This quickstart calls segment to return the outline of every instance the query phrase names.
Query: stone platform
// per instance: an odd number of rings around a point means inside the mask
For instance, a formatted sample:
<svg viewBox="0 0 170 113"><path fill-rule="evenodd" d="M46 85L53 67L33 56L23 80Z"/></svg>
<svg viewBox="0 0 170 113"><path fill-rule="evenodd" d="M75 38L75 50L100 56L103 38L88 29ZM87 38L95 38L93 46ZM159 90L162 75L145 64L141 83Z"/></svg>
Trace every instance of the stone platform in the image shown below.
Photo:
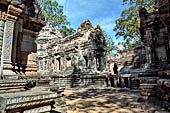
<svg viewBox="0 0 170 113"><path fill-rule="evenodd" d="M1 110L2 108L1 113L12 113L16 112L23 113L33 113L46 112L51 110L53 105L54 103L55 105L55 99L61 96L56 93L51 92L47 91L41 91L36 89L36 90L30 91L31 90L22 92L8 93L0 94L0 100Z"/></svg>

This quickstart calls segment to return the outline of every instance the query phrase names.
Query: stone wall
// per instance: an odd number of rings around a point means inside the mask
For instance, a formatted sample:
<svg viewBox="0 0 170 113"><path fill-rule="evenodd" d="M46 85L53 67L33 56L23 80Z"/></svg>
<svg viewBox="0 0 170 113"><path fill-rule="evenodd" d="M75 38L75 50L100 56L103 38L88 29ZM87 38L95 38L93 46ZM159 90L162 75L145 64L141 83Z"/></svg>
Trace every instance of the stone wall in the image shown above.
<svg viewBox="0 0 170 113"><path fill-rule="evenodd" d="M145 70L147 68L146 63L146 57L145 57L146 55L144 46L140 45L142 46L139 46L133 49L125 50L126 49L120 50L118 48L118 52L116 56L112 56L112 58L110 58L107 62L108 68L110 73L111 71L111 74L114 74L113 70L114 64L115 62L118 66L118 69L119 73L125 74L129 74L134 72L138 70L141 70L141 72Z"/></svg>

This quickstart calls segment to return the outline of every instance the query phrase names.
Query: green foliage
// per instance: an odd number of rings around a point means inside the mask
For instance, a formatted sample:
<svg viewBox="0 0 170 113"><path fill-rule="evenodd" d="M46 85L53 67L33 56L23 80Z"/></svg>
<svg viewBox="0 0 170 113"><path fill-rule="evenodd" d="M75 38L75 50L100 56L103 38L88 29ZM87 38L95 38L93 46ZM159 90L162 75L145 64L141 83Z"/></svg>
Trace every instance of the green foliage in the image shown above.
<svg viewBox="0 0 170 113"><path fill-rule="evenodd" d="M140 37L139 33L140 21L138 12L141 8L145 7L149 13L150 12L153 11L155 7L155 1L157 0L123 0L123 5L129 6L129 8L123 10L121 14L120 18L119 18L115 21L116 25L113 30L114 31L116 32L116 36L117 38L122 37L125 39L123 40L129 40L126 42L131 42L133 40L138 40Z"/></svg>
<svg viewBox="0 0 170 113"><path fill-rule="evenodd" d="M104 31L103 31L106 38L106 42L107 46L106 47L106 53L108 54L112 52L112 50L116 50L118 48L115 46L115 42L113 41L113 37L112 37L109 35Z"/></svg>
<svg viewBox="0 0 170 113"><path fill-rule="evenodd" d="M75 32L76 31L72 28L69 28L66 26L70 25L70 22L67 20L66 15L63 14L63 6L59 5L57 1L53 0L55 1L49 0L38 0L41 6L42 11L45 17L47 23L51 24L54 27L58 27L56 28L60 29L61 33L65 36L69 35Z"/></svg>
<svg viewBox="0 0 170 113"><path fill-rule="evenodd" d="M77 31L72 28L68 28L67 26L62 26L62 29L61 27L60 31L64 37L65 37L72 34L76 32Z"/></svg>
<svg viewBox="0 0 170 113"><path fill-rule="evenodd" d="M135 47L141 45L141 41L140 40L132 41L128 38L126 41L127 42L122 42L123 45L125 49L130 49Z"/></svg>

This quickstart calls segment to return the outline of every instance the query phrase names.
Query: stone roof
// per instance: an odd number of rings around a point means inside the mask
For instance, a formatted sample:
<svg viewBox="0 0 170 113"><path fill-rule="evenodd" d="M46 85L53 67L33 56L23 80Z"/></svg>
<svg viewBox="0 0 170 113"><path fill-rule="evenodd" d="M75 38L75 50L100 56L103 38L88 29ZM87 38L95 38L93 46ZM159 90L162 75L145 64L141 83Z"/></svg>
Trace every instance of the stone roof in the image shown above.
<svg viewBox="0 0 170 113"><path fill-rule="evenodd" d="M43 28L40 32L38 38L36 39L44 39L48 40L53 39L59 39L63 38L61 33L59 33L61 32L55 29L57 28L55 28L48 24L49 25L47 25L44 27Z"/></svg>
<svg viewBox="0 0 170 113"><path fill-rule="evenodd" d="M89 31L93 31L98 29L99 31L103 33L103 32L99 24L98 24L94 27L93 27L91 22L89 22L91 21L87 19L85 20L84 20L82 24L81 23L77 30L77 32L64 38L64 41L68 41L78 37L82 37L85 33Z"/></svg>

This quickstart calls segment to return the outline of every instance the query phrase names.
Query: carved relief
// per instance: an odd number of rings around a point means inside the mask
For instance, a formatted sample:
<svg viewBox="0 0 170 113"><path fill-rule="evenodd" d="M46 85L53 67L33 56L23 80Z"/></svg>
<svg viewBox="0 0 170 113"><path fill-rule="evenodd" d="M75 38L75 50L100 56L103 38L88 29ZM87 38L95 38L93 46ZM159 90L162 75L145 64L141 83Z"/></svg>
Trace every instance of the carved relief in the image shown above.
<svg viewBox="0 0 170 113"><path fill-rule="evenodd" d="M3 43L3 56L4 60L8 60L11 61L11 56L12 48L13 34L14 23L12 22L7 21L5 24L5 31Z"/></svg>

